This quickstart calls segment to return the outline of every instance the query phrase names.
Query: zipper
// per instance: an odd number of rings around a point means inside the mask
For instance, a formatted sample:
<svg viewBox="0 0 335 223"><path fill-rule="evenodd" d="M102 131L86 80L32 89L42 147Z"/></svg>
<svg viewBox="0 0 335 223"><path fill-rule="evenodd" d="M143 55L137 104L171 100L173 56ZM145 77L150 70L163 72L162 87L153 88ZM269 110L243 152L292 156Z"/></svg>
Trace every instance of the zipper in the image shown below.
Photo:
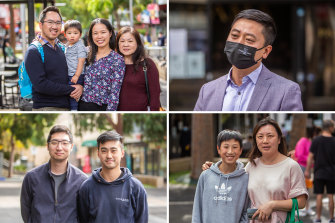
<svg viewBox="0 0 335 223"><path fill-rule="evenodd" d="M53 194L55 202L54 203L54 211L53 222L55 223L56 221L56 212L57 206L56 208L57 204L57 198L55 194L55 182L53 178L54 177L51 177L52 183Z"/></svg>

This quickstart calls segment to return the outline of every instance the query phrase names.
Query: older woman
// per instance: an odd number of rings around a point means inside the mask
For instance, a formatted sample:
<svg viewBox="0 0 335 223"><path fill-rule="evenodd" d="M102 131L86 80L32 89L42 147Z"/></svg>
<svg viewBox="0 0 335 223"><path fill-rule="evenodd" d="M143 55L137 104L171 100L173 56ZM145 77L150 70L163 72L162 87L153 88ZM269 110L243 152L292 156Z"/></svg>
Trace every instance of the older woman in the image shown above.
<svg viewBox="0 0 335 223"><path fill-rule="evenodd" d="M256 125L253 131L253 147L249 157L249 162L246 166L246 170L249 175L248 192L251 202L251 208L258 209L253 216L253 219L258 218L255 222L267 222L272 223L285 222L287 212L291 210L292 206L292 197L297 199L299 208L305 207L308 194L306 187L303 173L298 163L287 156L287 147L280 128L277 122L269 118L265 118Z"/></svg>
<svg viewBox="0 0 335 223"><path fill-rule="evenodd" d="M160 101L159 99L160 95L159 74L156 65L150 58L146 57L144 47L139 34L134 28L127 26L119 30L116 41L117 43L116 51L124 57L126 65L126 71L120 95L120 102L118 108L121 111L158 111L160 106Z"/></svg>

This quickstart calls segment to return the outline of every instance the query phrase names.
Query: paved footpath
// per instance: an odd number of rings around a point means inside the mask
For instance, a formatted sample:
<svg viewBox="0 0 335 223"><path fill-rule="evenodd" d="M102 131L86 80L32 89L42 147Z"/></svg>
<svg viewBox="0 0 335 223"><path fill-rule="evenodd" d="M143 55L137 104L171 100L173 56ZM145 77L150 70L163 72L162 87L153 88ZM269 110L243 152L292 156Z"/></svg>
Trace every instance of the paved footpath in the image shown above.
<svg viewBox="0 0 335 223"><path fill-rule="evenodd" d="M21 218L20 211L20 190L22 182L23 177L16 176L15 178L11 179L7 179L4 181L0 181L0 222L3 223L21 223L23 222Z"/></svg>
<svg viewBox="0 0 335 223"><path fill-rule="evenodd" d="M194 196L196 187L195 186L181 185L171 185L170 183L169 190L169 221L171 222L186 223L190 223L192 220L192 213ZM323 206L321 219L323 223L328 223L329 219L328 214L328 204L327 199L323 199ZM313 223L315 216L306 216L301 218L302 222L307 223ZM310 197L310 204L311 208L315 211L315 195L311 194Z"/></svg>
<svg viewBox="0 0 335 223"><path fill-rule="evenodd" d="M11 179L7 179L4 181L0 181L0 223L22 223L20 211L20 193L23 176L16 176ZM147 188L149 212L149 223L167 223L167 189L165 188L160 189L154 188Z"/></svg>

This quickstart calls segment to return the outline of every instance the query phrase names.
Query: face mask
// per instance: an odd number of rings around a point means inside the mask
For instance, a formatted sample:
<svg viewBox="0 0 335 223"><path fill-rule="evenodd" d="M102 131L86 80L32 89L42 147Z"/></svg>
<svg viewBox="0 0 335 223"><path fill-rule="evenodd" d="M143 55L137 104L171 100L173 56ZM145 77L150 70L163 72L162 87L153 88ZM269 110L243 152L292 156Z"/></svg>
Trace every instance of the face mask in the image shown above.
<svg viewBox="0 0 335 223"><path fill-rule="evenodd" d="M262 56L259 60L255 61L254 58L256 51L263 49L265 46L259 49L242 44L228 41L226 41L226 43L224 51L225 52L230 63L235 66L239 69L245 69L250 67L254 65L260 60L262 59Z"/></svg>

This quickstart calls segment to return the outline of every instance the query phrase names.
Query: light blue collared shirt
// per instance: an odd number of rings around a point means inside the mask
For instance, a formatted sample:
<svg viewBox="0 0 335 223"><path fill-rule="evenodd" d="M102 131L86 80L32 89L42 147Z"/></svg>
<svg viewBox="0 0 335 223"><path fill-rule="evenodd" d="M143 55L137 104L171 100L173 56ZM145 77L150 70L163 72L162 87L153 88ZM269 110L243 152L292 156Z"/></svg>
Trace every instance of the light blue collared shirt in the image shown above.
<svg viewBox="0 0 335 223"><path fill-rule="evenodd" d="M53 47L52 44L47 40L40 35L42 34L38 34L34 40L32 41L37 40L37 41L41 40L44 42L40 44L44 45L45 44L51 48L55 50L58 49L55 47L59 47L58 44L60 42L57 37L55 40L55 43Z"/></svg>
<svg viewBox="0 0 335 223"><path fill-rule="evenodd" d="M253 92L257 81L263 66L261 62L261 65L255 70L246 76L242 78L242 84L241 86L237 86L233 81L231 78L232 73L232 69L229 70L227 81L227 87L225 93L222 109L222 111L246 111L250 101Z"/></svg>

